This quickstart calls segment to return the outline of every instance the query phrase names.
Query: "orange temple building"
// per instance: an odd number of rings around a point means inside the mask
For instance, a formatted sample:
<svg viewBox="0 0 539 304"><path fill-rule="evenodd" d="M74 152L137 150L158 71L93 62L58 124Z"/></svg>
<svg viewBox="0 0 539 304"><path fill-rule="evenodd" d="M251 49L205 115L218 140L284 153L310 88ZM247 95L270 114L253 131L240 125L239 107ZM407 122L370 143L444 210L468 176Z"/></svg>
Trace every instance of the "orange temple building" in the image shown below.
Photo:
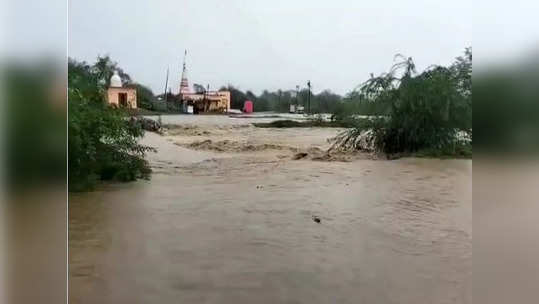
<svg viewBox="0 0 539 304"><path fill-rule="evenodd" d="M227 113L230 109L231 96L229 91L214 91L194 92L190 89L187 77L186 59L185 59L187 52L185 54L180 84L179 93L182 104L183 111L190 114L207 113Z"/></svg>
<svg viewBox="0 0 539 304"><path fill-rule="evenodd" d="M132 108L137 109L137 95L136 88L132 86L128 85L123 85L121 78L116 70L113 75L110 80L110 85L107 91L107 99L108 103L116 106L123 107Z"/></svg>

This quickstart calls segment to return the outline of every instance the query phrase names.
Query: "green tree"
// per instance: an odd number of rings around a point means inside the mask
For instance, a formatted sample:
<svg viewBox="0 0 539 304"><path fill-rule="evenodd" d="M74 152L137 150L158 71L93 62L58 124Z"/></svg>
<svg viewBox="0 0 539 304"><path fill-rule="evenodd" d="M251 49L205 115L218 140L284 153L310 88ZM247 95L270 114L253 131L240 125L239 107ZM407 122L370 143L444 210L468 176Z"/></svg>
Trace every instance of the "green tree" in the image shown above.
<svg viewBox="0 0 539 304"><path fill-rule="evenodd" d="M192 86L194 87L194 91L199 94L202 94L206 92L206 88L202 85L200 84L196 84L196 83Z"/></svg>
<svg viewBox="0 0 539 304"><path fill-rule="evenodd" d="M434 66L417 75L413 59L396 56L402 60L395 64L389 72L376 77L372 77L361 85L359 92L361 98L383 106L387 109L387 115L359 121L357 127L342 134L337 138L336 146L358 148L358 144L364 130L372 129L377 149L386 153L414 152L424 150L448 151L455 152L455 148L460 145L463 133L471 135L471 91L466 90L466 79L471 79L471 49L469 57L470 68L468 72L462 72L467 70L460 60L450 67Z"/></svg>
<svg viewBox="0 0 539 304"><path fill-rule="evenodd" d="M156 98L155 97L152 90L149 88L143 85L137 83L133 85L136 87L137 97L137 107L142 108L150 110L154 110L154 103Z"/></svg>
<svg viewBox="0 0 539 304"><path fill-rule="evenodd" d="M91 67L92 71L91 71L98 80L100 85L107 87L110 85L110 80L115 70L117 71L122 80L122 85L131 84L131 78L128 74L124 72L122 68L119 67L117 62L113 61L108 54L104 56L98 56L95 64Z"/></svg>
<svg viewBox="0 0 539 304"><path fill-rule="evenodd" d="M231 85L226 86L228 87L221 87L220 91L221 90L226 90L230 92L231 96L231 108L234 109L242 109L245 101L248 99L245 93L235 87Z"/></svg>
<svg viewBox="0 0 539 304"><path fill-rule="evenodd" d="M69 186L71 191L90 189L98 180L112 180L127 181L149 177L150 169L148 164L144 157L147 152L154 149L139 144L138 140L143 136L143 131L139 123L128 119L124 109L109 106L105 101L105 90L106 86L103 80L107 77L111 64L103 64L103 60L98 59L97 63L91 66L84 62L79 62L70 58L68 62L68 101L69 105L68 126L68 148Z"/></svg>

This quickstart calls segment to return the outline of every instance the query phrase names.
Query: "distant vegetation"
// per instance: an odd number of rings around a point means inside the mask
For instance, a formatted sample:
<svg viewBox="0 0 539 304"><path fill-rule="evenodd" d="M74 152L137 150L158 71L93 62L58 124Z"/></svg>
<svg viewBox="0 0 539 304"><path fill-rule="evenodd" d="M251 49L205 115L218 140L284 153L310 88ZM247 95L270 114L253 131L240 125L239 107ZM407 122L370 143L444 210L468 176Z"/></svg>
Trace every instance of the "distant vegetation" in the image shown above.
<svg viewBox="0 0 539 304"><path fill-rule="evenodd" d="M143 85L139 84L135 84L137 95L137 107L140 108L150 110L156 110L155 102L156 100L154 94L151 89Z"/></svg>
<svg viewBox="0 0 539 304"><path fill-rule="evenodd" d="M244 92L238 88L232 85L227 85L219 90L227 90L231 92L231 108L236 109L242 109L245 101L249 100L253 101L254 109L257 112L272 111L283 113L288 112L291 104L304 106L306 111L308 108L308 89L303 89L298 92L297 97L294 95L292 90L279 90L271 92L265 89L259 96L248 90ZM331 113L339 108L342 97L328 90L326 90L318 94L311 93L310 103L312 113Z"/></svg>
<svg viewBox="0 0 539 304"><path fill-rule="evenodd" d="M138 144L138 140L143 136L143 130L139 124L128 119L126 110L108 105L105 99L106 88L114 69L119 69L116 64L107 57L98 57L97 63L91 65L70 58L68 64L68 101L69 105L68 126L68 144L69 190L74 191L91 189L99 180L110 180L127 181L149 177L150 169L144 157L152 148ZM150 94L143 86L137 87L142 90L142 99L144 104L145 93ZM123 79L130 82L129 76L120 69Z"/></svg>
<svg viewBox="0 0 539 304"><path fill-rule="evenodd" d="M354 90L344 96L334 93L330 90L325 90L317 94L311 92L310 101L310 114L326 113L333 114L336 119L344 118L352 114L369 115L380 115L388 112L387 104L375 103L363 97L358 90ZM253 101L255 112L273 111L280 113L288 113L291 104L304 106L305 111L309 112L309 92L306 88L299 90L296 98L291 90L279 90L271 92L265 89L259 96L250 91L244 92L238 88L232 85L221 87L221 90L227 90L231 92L231 108L236 109L241 109L245 101L249 100Z"/></svg>

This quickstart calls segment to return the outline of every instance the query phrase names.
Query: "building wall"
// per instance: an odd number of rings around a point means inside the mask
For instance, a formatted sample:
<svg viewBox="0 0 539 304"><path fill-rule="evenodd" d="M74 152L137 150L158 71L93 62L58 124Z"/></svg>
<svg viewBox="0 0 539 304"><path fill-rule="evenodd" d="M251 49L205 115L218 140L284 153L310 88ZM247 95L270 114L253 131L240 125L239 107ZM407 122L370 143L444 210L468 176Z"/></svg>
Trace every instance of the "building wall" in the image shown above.
<svg viewBox="0 0 539 304"><path fill-rule="evenodd" d="M182 100L184 104L192 104L196 107L198 106L202 111L213 112L220 112L224 113L230 111L230 92L226 91L212 91L205 94L198 94L194 93L184 94L183 93Z"/></svg>
<svg viewBox="0 0 539 304"><path fill-rule="evenodd" d="M227 113L230 109L231 99L231 93L228 91L219 91L220 96L223 98L226 105Z"/></svg>
<svg viewBox="0 0 539 304"><path fill-rule="evenodd" d="M109 104L113 104L117 106L119 106L119 93L126 93L127 95L127 103L129 108L137 108L137 100L136 89L134 88L126 88L110 87L107 91L107 100Z"/></svg>

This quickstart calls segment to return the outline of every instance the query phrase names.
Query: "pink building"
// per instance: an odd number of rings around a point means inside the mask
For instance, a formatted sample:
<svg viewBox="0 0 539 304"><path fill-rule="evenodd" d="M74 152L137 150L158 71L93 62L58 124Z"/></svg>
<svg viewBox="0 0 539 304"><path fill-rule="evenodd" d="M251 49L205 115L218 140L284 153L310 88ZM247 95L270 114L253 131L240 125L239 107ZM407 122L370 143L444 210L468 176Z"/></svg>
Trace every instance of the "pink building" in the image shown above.
<svg viewBox="0 0 539 304"><path fill-rule="evenodd" d="M249 100L248 100L246 101L245 102L243 108L243 112L246 113L252 113L253 111L253 102Z"/></svg>

